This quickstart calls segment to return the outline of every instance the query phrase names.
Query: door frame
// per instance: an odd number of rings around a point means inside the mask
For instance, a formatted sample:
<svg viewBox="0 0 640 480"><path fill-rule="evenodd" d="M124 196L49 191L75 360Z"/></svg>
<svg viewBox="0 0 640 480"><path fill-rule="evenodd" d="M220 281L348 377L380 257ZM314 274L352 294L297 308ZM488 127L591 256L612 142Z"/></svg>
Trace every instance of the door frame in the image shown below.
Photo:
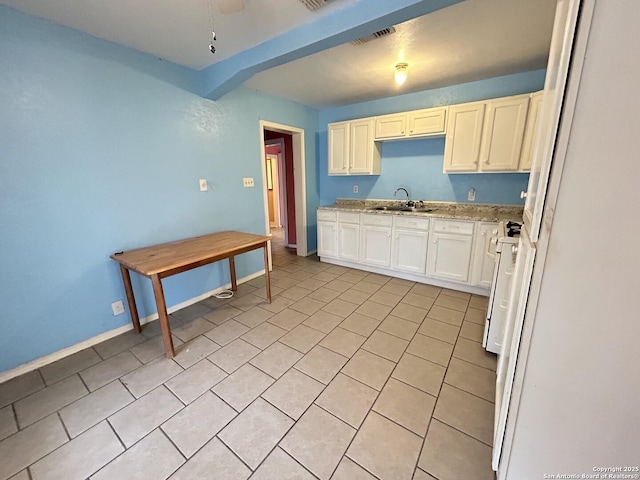
<svg viewBox="0 0 640 480"><path fill-rule="evenodd" d="M305 158L304 144L305 146L304 129L260 119L259 123L260 145L260 163L262 172L263 188L263 201L265 225L265 232L270 232L266 178L265 150L264 131L268 130L291 135L292 139L294 178L294 193L296 241L297 256L307 256L308 251L307 234L307 220ZM272 268L271 255L271 246L269 242L268 252L270 269ZM292 180L287 178L286 182Z"/></svg>

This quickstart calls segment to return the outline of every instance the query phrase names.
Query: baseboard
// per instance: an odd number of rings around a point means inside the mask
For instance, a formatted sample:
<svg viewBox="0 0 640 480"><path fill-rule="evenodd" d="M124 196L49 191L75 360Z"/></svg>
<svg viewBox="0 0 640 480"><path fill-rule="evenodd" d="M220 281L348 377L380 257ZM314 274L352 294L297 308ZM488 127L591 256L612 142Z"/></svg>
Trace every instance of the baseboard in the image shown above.
<svg viewBox="0 0 640 480"><path fill-rule="evenodd" d="M37 369L73 354L119 335L133 329L133 325L130 321L128 324L113 329L66 348L23 364L12 369L0 373L0 384L1 384L13 378ZM169 314L199 302L231 287L230 283L227 284L167 308ZM256 278L264 275L265 271L263 269L259 271L237 280L238 285L244 283ZM140 319L141 326L145 324L158 319L158 313L153 314Z"/></svg>

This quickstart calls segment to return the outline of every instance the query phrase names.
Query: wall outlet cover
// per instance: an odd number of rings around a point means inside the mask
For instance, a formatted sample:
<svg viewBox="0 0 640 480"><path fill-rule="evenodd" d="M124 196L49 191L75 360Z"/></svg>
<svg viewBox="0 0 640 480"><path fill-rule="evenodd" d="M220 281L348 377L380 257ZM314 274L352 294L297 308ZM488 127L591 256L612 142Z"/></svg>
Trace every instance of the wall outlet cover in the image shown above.
<svg viewBox="0 0 640 480"><path fill-rule="evenodd" d="M474 188L470 188L468 192L468 201L475 201L476 194L476 190Z"/></svg>
<svg viewBox="0 0 640 480"><path fill-rule="evenodd" d="M353 193L358 193L359 189L358 185L353 185Z"/></svg>
<svg viewBox="0 0 640 480"><path fill-rule="evenodd" d="M208 189L207 179L200 179L199 181L200 191L207 191Z"/></svg>
<svg viewBox="0 0 640 480"><path fill-rule="evenodd" d="M122 300L118 300L118 301L112 303L111 306L113 313L114 316L116 316L124 313L125 311L124 305Z"/></svg>

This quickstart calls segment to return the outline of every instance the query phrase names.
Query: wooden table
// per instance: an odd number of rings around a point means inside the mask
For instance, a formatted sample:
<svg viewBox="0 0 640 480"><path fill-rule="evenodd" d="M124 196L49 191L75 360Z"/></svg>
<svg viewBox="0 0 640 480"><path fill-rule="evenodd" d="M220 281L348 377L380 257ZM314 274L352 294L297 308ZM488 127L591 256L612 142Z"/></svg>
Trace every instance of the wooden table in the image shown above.
<svg viewBox="0 0 640 480"><path fill-rule="evenodd" d="M111 258L119 263L135 333L140 333L141 329L129 271L131 270L151 279L167 358L173 358L175 354L161 279L179 273L228 258L230 271L232 291L237 291L237 286L234 257L240 254L264 247L264 255L267 303L271 303L271 296L267 244L271 237L235 231L226 231L113 254Z"/></svg>

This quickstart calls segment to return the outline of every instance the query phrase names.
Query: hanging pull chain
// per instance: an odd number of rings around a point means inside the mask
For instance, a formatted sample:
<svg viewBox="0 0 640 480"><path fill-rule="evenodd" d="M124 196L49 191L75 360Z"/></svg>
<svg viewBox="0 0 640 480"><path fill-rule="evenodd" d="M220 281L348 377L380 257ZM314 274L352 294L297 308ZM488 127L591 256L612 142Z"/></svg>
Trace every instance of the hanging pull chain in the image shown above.
<svg viewBox="0 0 640 480"><path fill-rule="evenodd" d="M208 0L208 5L209 17L211 29L211 42L209 46L209 50L210 50L212 54L215 54L216 50L214 43L217 40L214 28L213 15L212 0Z"/></svg>

